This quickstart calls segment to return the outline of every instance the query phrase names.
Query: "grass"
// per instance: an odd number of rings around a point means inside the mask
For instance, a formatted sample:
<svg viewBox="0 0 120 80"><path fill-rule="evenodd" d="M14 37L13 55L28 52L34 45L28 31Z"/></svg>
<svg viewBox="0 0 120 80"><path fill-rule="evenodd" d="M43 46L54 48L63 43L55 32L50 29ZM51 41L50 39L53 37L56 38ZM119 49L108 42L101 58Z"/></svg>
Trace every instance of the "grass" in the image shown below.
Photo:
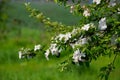
<svg viewBox="0 0 120 80"><path fill-rule="evenodd" d="M45 28L43 27L44 25L38 22L35 19L31 18L28 17L28 13L27 13L23 4L23 2L17 2L13 3L10 3L10 5L13 5L5 12L8 12L9 16L9 18L7 22L7 27L8 25L9 31L7 35L6 34L6 39L4 39L0 40L0 80L98 80L98 76L100 67L107 65L113 58L114 57L109 58L103 57L101 57L97 60L92 62L90 68L87 68L83 66L78 66L71 64L69 65L68 69L62 72L58 71L57 66L60 63L61 59L54 58L49 61L46 60L43 55L38 56L38 57L31 60L19 60L18 58L18 54L19 48L24 47L28 47L33 48L34 45L39 43L42 44L46 44L50 43L50 38L53 33L47 32ZM79 22L79 17L73 16L70 14L68 9L66 10L62 5L61 7L53 3L37 3L35 2L31 5L45 13L44 14L49 17L54 21L58 21L68 25L74 25ZM116 69L112 72L110 76L110 80L120 80L119 73L120 75L120 58L119 56L115 63Z"/></svg>

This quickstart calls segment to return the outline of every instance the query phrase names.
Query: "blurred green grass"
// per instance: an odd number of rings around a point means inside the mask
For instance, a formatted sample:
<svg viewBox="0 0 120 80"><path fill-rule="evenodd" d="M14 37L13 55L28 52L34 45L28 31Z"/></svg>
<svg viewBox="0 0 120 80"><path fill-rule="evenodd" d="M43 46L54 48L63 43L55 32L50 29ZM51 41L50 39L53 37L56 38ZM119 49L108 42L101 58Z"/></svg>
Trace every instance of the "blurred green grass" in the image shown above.
<svg viewBox="0 0 120 80"><path fill-rule="evenodd" d="M35 44L39 44L39 43L43 45L45 44L49 44L50 42L50 37L55 34L45 31L47 30L43 27L44 25L38 22L36 19L30 18L27 16L29 15L25 9L24 4L23 2L19 2L11 3L12 2L8 3L11 5L9 9L5 11L8 13L9 17L7 24L9 31L5 39L1 39L0 42L0 80L98 80L98 76L100 67L107 65L111 60L112 62L113 57L109 58L104 57L100 57L97 61L93 61L91 64L90 68L87 68L83 66L78 66L70 64L68 68L69 69L62 72L60 72L58 71L57 66L63 58L59 59L55 58L49 60L51 61L47 61L43 55L38 56L38 57L31 60L19 60L18 57L18 52L21 47L28 47L33 48ZM66 11L63 6L59 6L53 3L43 3L33 2L32 5L33 7L37 8L42 11L45 15L49 17L54 21L58 21L68 25L74 25L78 23L79 21L79 17L75 16L72 16L72 14L70 14L68 8ZM112 72L110 76L110 80L120 80L120 76L119 78L120 72L120 57L118 57L118 58L116 61L116 69ZM67 54L70 52L68 51L66 54Z"/></svg>

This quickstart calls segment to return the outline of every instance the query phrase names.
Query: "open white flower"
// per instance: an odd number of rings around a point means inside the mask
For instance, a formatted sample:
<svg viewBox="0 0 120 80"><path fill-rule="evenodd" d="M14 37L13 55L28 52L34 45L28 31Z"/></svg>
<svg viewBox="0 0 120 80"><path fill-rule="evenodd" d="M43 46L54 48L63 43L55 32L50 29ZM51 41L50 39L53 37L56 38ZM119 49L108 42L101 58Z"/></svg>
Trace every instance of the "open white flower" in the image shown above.
<svg viewBox="0 0 120 80"><path fill-rule="evenodd" d="M93 3L100 4L101 0L93 0Z"/></svg>
<svg viewBox="0 0 120 80"><path fill-rule="evenodd" d="M84 25L81 29L87 31L89 30L90 26L90 24L88 24Z"/></svg>
<svg viewBox="0 0 120 80"><path fill-rule="evenodd" d="M56 38L60 39L59 40L59 41L63 41L62 40L65 36L65 34L59 34Z"/></svg>
<svg viewBox="0 0 120 80"><path fill-rule="evenodd" d="M20 51L18 52L19 56L19 59L23 58L22 57L22 53L23 55L22 51Z"/></svg>
<svg viewBox="0 0 120 80"><path fill-rule="evenodd" d="M83 39L79 39L77 43L76 41L76 45L78 42L78 44L83 45L87 43L87 38L81 38Z"/></svg>
<svg viewBox="0 0 120 80"><path fill-rule="evenodd" d="M52 43L54 44L51 44L49 48L46 50L45 55L46 59L49 60L49 57L47 57L51 54L50 53L53 55L56 55L58 58L60 55L60 51L61 53L62 49L59 49L56 43Z"/></svg>
<svg viewBox="0 0 120 80"><path fill-rule="evenodd" d="M40 50L41 46L42 45L35 45L34 47L34 51Z"/></svg>
<svg viewBox="0 0 120 80"><path fill-rule="evenodd" d="M83 30L87 31L91 28L90 27L94 28L94 24L92 23L90 23L85 25L80 29Z"/></svg>
<svg viewBox="0 0 120 80"><path fill-rule="evenodd" d="M69 31L67 34L66 32L65 38L65 42L68 41L71 37L71 33Z"/></svg>
<svg viewBox="0 0 120 80"><path fill-rule="evenodd" d="M56 55L58 53L58 49L57 44L51 44L50 48L49 48L52 54L52 55Z"/></svg>
<svg viewBox="0 0 120 80"><path fill-rule="evenodd" d="M89 9L85 9L83 13L83 16L87 17L90 16L90 13Z"/></svg>
<svg viewBox="0 0 120 80"><path fill-rule="evenodd" d="M45 56L48 61L49 59L49 57L48 57L50 53L50 50L48 48L45 53Z"/></svg>
<svg viewBox="0 0 120 80"><path fill-rule="evenodd" d="M26 49L25 51L22 47L18 53L19 57L19 59L21 59L25 57L24 54L26 53Z"/></svg>
<svg viewBox="0 0 120 80"><path fill-rule="evenodd" d="M61 50L61 49L58 48L57 44L54 43L53 45L52 43L49 49L52 55L54 55L58 56L60 54Z"/></svg>
<svg viewBox="0 0 120 80"><path fill-rule="evenodd" d="M106 19L107 18L102 18L99 22L98 29L101 30L105 30L107 28Z"/></svg>
<svg viewBox="0 0 120 80"><path fill-rule="evenodd" d="M86 56L83 52L82 54L78 48L76 51L75 50L72 58L73 58L73 62L78 63L76 62L83 61L82 58L82 57L86 57Z"/></svg>

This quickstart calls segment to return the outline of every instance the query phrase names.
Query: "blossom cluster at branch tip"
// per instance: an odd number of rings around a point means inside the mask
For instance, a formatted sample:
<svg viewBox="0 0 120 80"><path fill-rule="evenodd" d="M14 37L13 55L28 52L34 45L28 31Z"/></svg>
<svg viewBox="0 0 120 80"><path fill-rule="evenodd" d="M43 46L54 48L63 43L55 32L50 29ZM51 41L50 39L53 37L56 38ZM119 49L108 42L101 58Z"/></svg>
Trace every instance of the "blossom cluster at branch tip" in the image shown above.
<svg viewBox="0 0 120 80"><path fill-rule="evenodd" d="M22 56L26 53L23 53L23 48L20 48L22 49L18 52L19 58L20 59L24 58L24 56Z"/></svg>
<svg viewBox="0 0 120 80"><path fill-rule="evenodd" d="M82 62L84 62L84 58L83 60L82 57L86 57L87 56L78 49L76 51L75 50L73 55L72 59L73 57L73 62L77 63L81 61Z"/></svg>
<svg viewBox="0 0 120 80"><path fill-rule="evenodd" d="M40 45L36 45L35 44L34 49L25 48L21 48L19 52L18 51L19 59L26 58L32 58L36 55L35 52L41 49L41 45L39 44Z"/></svg>
<svg viewBox="0 0 120 80"><path fill-rule="evenodd" d="M101 30L106 30L107 26L106 22L106 18L104 17L105 18L101 18L101 20L99 22L98 29Z"/></svg>
<svg viewBox="0 0 120 80"><path fill-rule="evenodd" d="M19 59L25 58L25 56L29 53L27 52L31 49L28 48L24 49L25 48L21 48L19 52L18 51ZM26 56L29 57L31 56Z"/></svg>

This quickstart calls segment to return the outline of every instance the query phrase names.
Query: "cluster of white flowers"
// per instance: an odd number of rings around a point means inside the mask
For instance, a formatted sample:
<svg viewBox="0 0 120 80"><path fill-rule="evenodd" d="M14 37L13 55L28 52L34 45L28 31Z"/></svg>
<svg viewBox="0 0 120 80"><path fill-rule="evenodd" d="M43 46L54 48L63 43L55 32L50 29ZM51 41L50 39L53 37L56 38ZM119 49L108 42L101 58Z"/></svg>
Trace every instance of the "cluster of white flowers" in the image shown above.
<svg viewBox="0 0 120 80"><path fill-rule="evenodd" d="M83 53L81 53L79 49L78 49L74 51L73 56L73 62L77 63L77 62L81 61L81 62L85 61L80 57L85 57L87 56ZM82 35L75 43L71 43L70 46L74 49L79 46L83 46L84 45L88 42L88 38L82 38Z"/></svg>
<svg viewBox="0 0 120 80"><path fill-rule="evenodd" d="M18 52L19 58L20 59L25 58L25 57L28 52L27 51L31 50L27 48L28 49L20 48L22 49ZM28 55L28 57L29 57L29 56Z"/></svg>
<svg viewBox="0 0 120 80"><path fill-rule="evenodd" d="M52 44L50 46L46 51L45 56L48 61L49 59L48 57L50 53L53 55L59 55L62 50L57 47L60 45L56 44L58 42L64 41L65 44L68 40L69 40L74 36L80 34L81 30L84 31L88 31L89 29L94 27L94 24L92 23L90 23L85 25L81 28L78 28L74 29L70 32L68 32L65 34L60 34L54 38L52 38L56 41L55 42L56 43ZM89 38L85 37L84 38L82 34L78 39L74 39L74 43L69 43L69 44L73 49L74 51L75 47L80 46L81 46L87 43ZM75 55L76 53L77 52L78 52L78 49L76 52L75 50L75 54L73 54L74 58L75 56L78 57L80 56L78 55L79 56ZM81 56L81 53L80 54Z"/></svg>
<svg viewBox="0 0 120 80"><path fill-rule="evenodd" d="M85 35L86 32L89 31L95 30L97 27L99 31L102 32L107 29L106 17L103 17L99 20L98 25L99 26L94 27L96 26L92 23L86 24L84 25L80 28L74 28L71 32L67 32L64 34L60 34L56 36L52 39L53 42L51 43L49 47L45 52L44 54L47 60L49 60L49 56L50 54L59 57L61 52L62 52L62 50L61 46L64 47L64 46L61 45L67 45L66 47L69 46L74 51L72 56L73 62L77 63L81 62L85 62L88 56L87 56L86 52L85 52L81 49L79 49L83 46L84 48L84 46L89 44L88 42L93 39L87 36L89 35ZM28 57L28 58L31 57L31 53L30 51L32 50L26 49L21 49L19 52L19 59L23 58ZM86 17L86 19L90 19L87 17L91 16L92 13L89 13L93 10L87 7L88 6L83 5L82 8L84 10L82 14L82 15ZM118 37L117 35L113 35L111 38L111 44L113 45L117 44L116 39ZM36 52L40 50L41 50L41 45L35 45L33 50L32 51ZM107 7L114 7L116 4L115 0L110 0L110 3L108 3L109 6ZM74 10L77 7L73 5L71 5L70 8L70 13L72 13L78 9ZM101 1L103 0L93 0L93 4L94 3L97 5L101 4ZM98 33L97 34L97 30L95 33L96 33L95 35L103 37L104 34ZM39 18L39 17L44 14L39 14L35 17ZM117 9L118 13L119 15L120 13L120 8ZM48 18L47 18L48 20L50 19Z"/></svg>
<svg viewBox="0 0 120 80"><path fill-rule="evenodd" d="M55 44L51 44L50 47L46 50L45 55L46 59L49 60L48 55L49 57L50 53L53 55L59 56L61 51L63 50L61 49L59 49L58 45L54 43Z"/></svg>
<svg viewBox="0 0 120 80"><path fill-rule="evenodd" d="M54 38L53 38L57 44L57 42L62 42L66 43L68 40L72 38L72 36L77 34L81 31L79 30L87 31L91 28L95 27L94 26L94 24L92 23L90 23L85 25L81 28L78 28L74 29L70 32L68 32L65 34L60 34Z"/></svg>
<svg viewBox="0 0 120 80"><path fill-rule="evenodd" d="M35 55L32 51L31 53L32 50L28 48L25 49L23 48L22 47L18 53L19 55L19 59L26 58L24 57L31 58ZM37 51L41 49L41 45L35 45L34 47L34 51Z"/></svg>
<svg viewBox="0 0 120 80"><path fill-rule="evenodd" d="M88 8L86 8L83 13L83 16L87 17L90 16L90 12Z"/></svg>
<svg viewBox="0 0 120 80"><path fill-rule="evenodd" d="M70 45L73 49L78 46L81 46L87 43L88 39L87 38L83 38L81 37L74 43L70 43Z"/></svg>
<svg viewBox="0 0 120 80"><path fill-rule="evenodd" d="M57 35L55 39L57 43L58 39L60 41L64 41L65 44L71 37L72 37L70 32L69 32L65 34L59 34L58 37Z"/></svg>
<svg viewBox="0 0 120 80"><path fill-rule="evenodd" d="M41 49L41 45L35 45L34 47L34 51L40 50Z"/></svg>
<svg viewBox="0 0 120 80"><path fill-rule="evenodd" d="M89 30L91 24L87 24L85 25L80 29L87 31Z"/></svg>
<svg viewBox="0 0 120 80"><path fill-rule="evenodd" d="M77 63L81 61L82 62L85 60L81 58L84 57L85 57L87 56L83 53L79 51L81 50L77 49L78 50L74 51L73 57L71 58L73 58L73 62Z"/></svg>
<svg viewBox="0 0 120 80"><path fill-rule="evenodd" d="M101 30L105 30L107 27L106 20L105 16L103 19L102 17L100 21L99 22L98 29Z"/></svg>
<svg viewBox="0 0 120 80"><path fill-rule="evenodd" d="M74 29L70 32L68 32L65 34L60 34L54 38L52 38L56 41L55 42L54 41L46 51L45 54L46 59L49 60L49 56L50 54L58 56L60 56L60 54L62 50L63 49L61 49L59 44L56 43L61 42L65 43L64 44L72 38L72 37L77 35L80 34L81 31L87 31L91 28L94 28L95 27L93 23L88 23L90 24L85 24L83 27ZM73 54L73 62L78 63L76 62L83 61L85 61L81 58L83 57L87 57L86 56L84 53L80 52L81 51L76 47L81 46L82 46L86 44L87 43L89 42L87 41L91 39L88 37L84 37L83 35L79 35L80 37L76 39L77 38L71 39L74 41L69 43L69 45L73 48L71 49L75 50ZM99 22L98 28L100 29L98 30L105 30L107 27L106 22L106 18L102 18ZM22 58L24 58L27 54L29 58L30 55L28 53L29 49L21 49L19 52L19 56L20 60ZM41 49L41 45L35 45L34 47L34 51L37 51ZM77 48L77 50L75 49Z"/></svg>
<svg viewBox="0 0 120 80"><path fill-rule="evenodd" d="M92 23L90 23L85 25L81 28L76 28L75 30L75 28L70 32L64 33L66 34L60 34L54 38L53 37L54 40L50 46L46 51L45 53L44 53L47 60L49 60L49 55L51 54L56 56L60 56L60 54L62 50L60 47L61 46L57 43L61 42L65 43L64 44L71 39L74 40L69 43L68 44L73 48L71 49L75 50L73 56L73 60L75 63L81 61L82 61L84 60L80 57L85 57L86 55L82 53L81 53L79 49L76 50L75 48L79 46L81 46L87 43L89 39L88 37L84 37L84 36L80 34L81 31L88 31L89 29L94 27L94 24ZM26 57L27 54L27 57L32 56L28 53L29 51L29 49L21 49L23 50L19 51L19 57L20 59ZM41 45L35 45L33 50L35 51L33 52L40 50L41 49ZM73 36L77 36L79 34L81 35L79 35L80 37L76 39L77 38L72 39Z"/></svg>
<svg viewBox="0 0 120 80"><path fill-rule="evenodd" d="M101 0L93 0L93 3L100 4Z"/></svg>

